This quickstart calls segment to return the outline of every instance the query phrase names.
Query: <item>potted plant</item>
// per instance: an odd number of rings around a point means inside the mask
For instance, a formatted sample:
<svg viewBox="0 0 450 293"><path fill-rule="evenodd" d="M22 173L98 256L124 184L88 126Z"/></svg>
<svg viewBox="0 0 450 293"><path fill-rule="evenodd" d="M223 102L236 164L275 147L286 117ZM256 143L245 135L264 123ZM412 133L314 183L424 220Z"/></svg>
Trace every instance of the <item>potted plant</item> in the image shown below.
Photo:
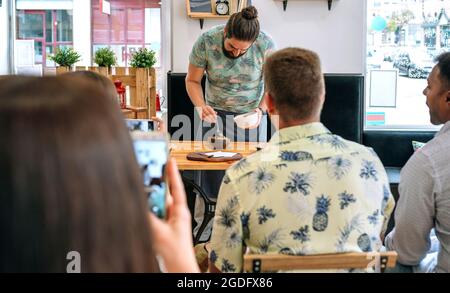
<svg viewBox="0 0 450 293"><path fill-rule="evenodd" d="M147 108L147 117L151 117L156 115L156 75L155 68L152 67L156 62L156 54L153 50L145 48L140 48L139 50L133 53L130 62L131 67L133 67L133 71L135 71L136 81L139 85L137 89L138 96L136 101L131 103L141 107Z"/></svg>
<svg viewBox="0 0 450 293"><path fill-rule="evenodd" d="M110 48L104 47L106 48L101 48L97 50L95 54L94 61L100 68L99 67L99 72L105 75L107 75L111 73L111 67L115 65L116 65L117 60L114 51L113 52Z"/></svg>
<svg viewBox="0 0 450 293"><path fill-rule="evenodd" d="M133 54L131 59L130 62L131 67L136 68L152 68L153 66L156 62L156 55L155 51L147 49L148 48L139 48L139 50L134 53Z"/></svg>
<svg viewBox="0 0 450 293"><path fill-rule="evenodd" d="M71 67L77 62L81 60L81 55L72 48L60 48L62 49L57 49L56 53L52 56L49 57L50 59L51 60L58 64L60 68L57 68L57 73L68 72L66 71L71 71Z"/></svg>

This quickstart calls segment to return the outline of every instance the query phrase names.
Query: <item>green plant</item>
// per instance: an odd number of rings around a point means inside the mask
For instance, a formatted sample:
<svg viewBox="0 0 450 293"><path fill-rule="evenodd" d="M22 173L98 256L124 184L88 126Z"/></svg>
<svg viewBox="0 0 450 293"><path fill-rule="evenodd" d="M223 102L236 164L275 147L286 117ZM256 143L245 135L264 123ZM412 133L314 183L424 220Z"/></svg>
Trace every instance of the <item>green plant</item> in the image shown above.
<svg viewBox="0 0 450 293"><path fill-rule="evenodd" d="M148 48L141 48L133 54L130 63L131 67L136 68L151 68L156 62L156 55L155 51L147 49Z"/></svg>
<svg viewBox="0 0 450 293"><path fill-rule="evenodd" d="M94 60L95 63L102 67L110 67L116 65L116 61L117 61L115 54L110 48L101 48L96 51L95 55Z"/></svg>
<svg viewBox="0 0 450 293"><path fill-rule="evenodd" d="M72 48L63 48L61 49L57 49L56 53L52 56L48 57L60 66L70 67L71 66L77 62L81 60L81 55L78 53Z"/></svg>

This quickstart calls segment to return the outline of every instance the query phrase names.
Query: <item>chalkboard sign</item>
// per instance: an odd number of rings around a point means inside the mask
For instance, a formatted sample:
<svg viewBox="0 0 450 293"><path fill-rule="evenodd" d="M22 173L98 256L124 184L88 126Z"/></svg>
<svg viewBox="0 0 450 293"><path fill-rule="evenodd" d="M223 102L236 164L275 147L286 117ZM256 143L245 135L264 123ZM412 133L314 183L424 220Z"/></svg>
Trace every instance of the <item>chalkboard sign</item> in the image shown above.
<svg viewBox="0 0 450 293"><path fill-rule="evenodd" d="M191 13L212 13L213 9L212 10L212 5L211 0L189 0L189 7L188 7Z"/></svg>

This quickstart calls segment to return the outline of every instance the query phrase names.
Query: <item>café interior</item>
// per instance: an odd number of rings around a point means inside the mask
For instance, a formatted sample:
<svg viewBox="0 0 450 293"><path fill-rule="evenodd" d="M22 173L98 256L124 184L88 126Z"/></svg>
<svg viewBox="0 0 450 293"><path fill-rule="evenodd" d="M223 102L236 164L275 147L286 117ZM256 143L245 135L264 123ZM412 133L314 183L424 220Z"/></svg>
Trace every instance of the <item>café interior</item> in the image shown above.
<svg viewBox="0 0 450 293"><path fill-rule="evenodd" d="M438 195L450 203L448 190L427 193L422 181L438 179L410 171L418 155L431 153L432 142L445 134L445 120L434 121L428 89L437 68L442 77L449 63L435 59L450 51L450 2L437 0L29 0L0 0L0 126L1 202L0 233L10 240L0 245L0 272L327 272L450 272L450 265L440 248L446 248L450 224L448 214L439 220ZM434 253L433 269L423 264ZM433 219L418 219L429 212ZM411 204L417 215L407 214ZM412 198L427 195L435 199ZM334 163L340 171L331 172ZM419 180L413 188L406 185Z"/></svg>

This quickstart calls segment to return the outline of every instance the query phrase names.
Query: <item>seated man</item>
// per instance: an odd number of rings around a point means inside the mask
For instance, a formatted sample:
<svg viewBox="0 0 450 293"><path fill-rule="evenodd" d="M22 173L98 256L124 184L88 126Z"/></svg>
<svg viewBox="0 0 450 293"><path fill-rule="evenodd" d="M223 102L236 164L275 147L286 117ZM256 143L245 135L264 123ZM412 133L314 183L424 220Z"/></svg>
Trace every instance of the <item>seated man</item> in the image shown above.
<svg viewBox="0 0 450 293"><path fill-rule="evenodd" d="M386 173L377 155L370 149L332 134L319 120L325 97L324 79L321 70L319 57L314 52L297 48L288 48L278 51L269 57L264 67L264 75L266 87L265 100L268 106L268 111L278 130L265 148L233 165L226 173L219 193L209 251L210 271L241 272L243 255L247 249L252 253L277 253L293 255L377 251L381 246L380 236L385 228L394 205Z"/></svg>
<svg viewBox="0 0 450 293"><path fill-rule="evenodd" d="M429 142L412 156L402 170L399 188L400 197L395 214L395 228L385 239L386 248L398 251L398 264L409 266L414 266L413 271L424 272L450 272L450 132L450 53L445 53L437 57L437 64L433 69L428 78L428 84L423 93L426 97L426 103L429 109L431 123L435 125L444 124L433 140Z"/></svg>

